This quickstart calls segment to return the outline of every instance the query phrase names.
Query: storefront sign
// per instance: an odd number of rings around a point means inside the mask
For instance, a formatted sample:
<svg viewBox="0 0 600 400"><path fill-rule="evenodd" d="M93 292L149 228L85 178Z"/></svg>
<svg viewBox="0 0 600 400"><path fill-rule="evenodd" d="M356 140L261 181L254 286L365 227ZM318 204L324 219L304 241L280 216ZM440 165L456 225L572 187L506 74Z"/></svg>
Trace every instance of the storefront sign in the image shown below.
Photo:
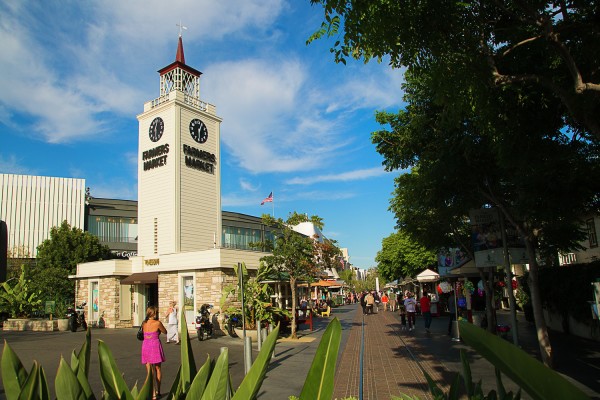
<svg viewBox="0 0 600 400"><path fill-rule="evenodd" d="M157 258L155 259L148 259L144 260L144 264L149 266L152 265L159 265L159 259Z"/></svg>
<svg viewBox="0 0 600 400"><path fill-rule="evenodd" d="M120 258L126 259L137 256L137 253L135 252L130 252L122 251L124 252L118 251L113 251L112 253L115 257Z"/></svg>

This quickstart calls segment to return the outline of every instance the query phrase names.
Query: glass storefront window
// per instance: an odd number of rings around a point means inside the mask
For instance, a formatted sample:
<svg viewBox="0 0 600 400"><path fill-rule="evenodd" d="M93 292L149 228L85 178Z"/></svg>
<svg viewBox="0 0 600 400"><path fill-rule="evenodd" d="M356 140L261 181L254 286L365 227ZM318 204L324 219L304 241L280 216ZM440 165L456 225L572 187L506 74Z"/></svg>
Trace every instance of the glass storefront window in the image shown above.
<svg viewBox="0 0 600 400"><path fill-rule="evenodd" d="M91 295L91 315L87 318L89 322L90 321L98 321L99 303L99 281L91 281L90 285Z"/></svg>
<svg viewBox="0 0 600 400"><path fill-rule="evenodd" d="M102 242L133 243L137 242L138 228L137 218L112 217L100 216L88 216L88 231L99 238Z"/></svg>
<svg viewBox="0 0 600 400"><path fill-rule="evenodd" d="M185 313L186 322L190 323L195 321L194 304L194 280L193 276L182 276L183 294L183 310Z"/></svg>
<svg viewBox="0 0 600 400"><path fill-rule="evenodd" d="M224 247L231 248L249 250L257 250L249 244L263 241L262 240L261 231L258 229L244 228L228 226L223 226L222 242Z"/></svg>

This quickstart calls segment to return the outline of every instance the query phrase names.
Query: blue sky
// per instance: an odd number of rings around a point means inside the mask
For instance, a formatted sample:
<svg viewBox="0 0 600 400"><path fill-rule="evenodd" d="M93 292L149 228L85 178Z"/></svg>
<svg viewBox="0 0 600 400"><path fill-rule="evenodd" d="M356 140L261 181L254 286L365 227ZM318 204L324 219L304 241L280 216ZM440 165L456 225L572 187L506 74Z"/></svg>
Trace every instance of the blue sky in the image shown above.
<svg viewBox="0 0 600 400"><path fill-rule="evenodd" d="M222 209L252 215L274 212L270 204L259 204L273 190L275 216L284 218L292 211L323 217L325 235L349 250L351 263L361 268L373 267L383 238L394 232L394 217L388 210L395 172L385 173L369 134L381 127L374 121L375 110L397 111L402 105L402 72L383 64L349 61L347 66L335 64L329 50L334 40L321 40L307 46L306 40L320 25L323 9L311 6L309 0L222 0L123 1L119 0L50 2L7 0L0 3L0 172L63 177L84 178L94 197L137 200L137 115L143 111L143 103L159 96L159 69L175 60L180 21L188 28L182 32L186 63L202 72L200 98L216 106L218 115L224 119L221 127Z"/></svg>

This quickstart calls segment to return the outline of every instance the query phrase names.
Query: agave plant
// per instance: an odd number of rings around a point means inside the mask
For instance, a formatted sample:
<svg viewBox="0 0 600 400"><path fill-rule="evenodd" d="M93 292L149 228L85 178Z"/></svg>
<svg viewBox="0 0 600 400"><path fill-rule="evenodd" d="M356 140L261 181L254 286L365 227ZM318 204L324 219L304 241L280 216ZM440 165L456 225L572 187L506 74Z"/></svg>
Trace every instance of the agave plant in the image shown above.
<svg viewBox="0 0 600 400"><path fill-rule="evenodd" d="M230 399L235 400L255 398L262 383L276 343L279 327L276 327L263 344L262 348L250 370L236 391L232 389L227 350L221 354L213 366L209 357L200 369L196 369L189 336L186 329L182 329L181 364L167 399ZM44 370L38 363L34 362L31 371L27 372L19 358L5 341L0 363L3 383L8 400L27 399L51 399ZM55 381L56 399L73 399L90 400L95 398L88 380L91 346L91 329L88 329L84 343L79 351L73 351L69 365L63 358L60 362ZM139 391L136 384L129 390L108 346L101 339L98 344L98 351L101 379L104 389L103 399L120 399L133 400L150 398L153 391L153 381L152 368L148 373L142 387ZM182 314L181 326L186 326L185 315Z"/></svg>

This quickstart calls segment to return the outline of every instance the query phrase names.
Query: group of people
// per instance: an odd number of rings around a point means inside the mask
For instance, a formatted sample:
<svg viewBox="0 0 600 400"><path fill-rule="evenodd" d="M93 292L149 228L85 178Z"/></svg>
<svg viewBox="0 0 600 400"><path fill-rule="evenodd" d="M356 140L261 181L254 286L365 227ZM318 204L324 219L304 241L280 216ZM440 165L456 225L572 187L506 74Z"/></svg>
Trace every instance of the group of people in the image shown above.
<svg viewBox="0 0 600 400"><path fill-rule="evenodd" d="M419 308L424 318L425 329L429 334L432 321L431 308L431 300L428 293L424 291L422 296L417 302L414 293L407 291L403 294L392 291L388 292L366 291L358 295L359 296L364 315L373 314L375 310L379 311L379 305L381 304L384 311L390 310L391 311L399 310L401 318L401 323L404 330L412 331L415 328L417 308Z"/></svg>
<svg viewBox="0 0 600 400"><path fill-rule="evenodd" d="M431 309L431 300L427 292L423 290L423 294L417 303L414 294L410 292L406 292L400 311L401 319L401 323L404 330L408 329L409 331L413 330L416 324L417 305L419 307L421 313L424 318L424 323L426 332L429 333L432 320ZM406 327L408 322L408 328Z"/></svg>
<svg viewBox="0 0 600 400"><path fill-rule="evenodd" d="M153 399L158 399L161 395L160 391L162 378L161 365L165 360L165 356L162 344L159 338L160 334L166 334L166 343L172 343L179 344L178 317L178 310L176 301L171 301L165 316L167 324L167 329L159 318L158 309L155 305L147 308L145 321L141 324L144 335L141 352L141 362L145 365L148 372L153 368L154 382L154 388Z"/></svg>

